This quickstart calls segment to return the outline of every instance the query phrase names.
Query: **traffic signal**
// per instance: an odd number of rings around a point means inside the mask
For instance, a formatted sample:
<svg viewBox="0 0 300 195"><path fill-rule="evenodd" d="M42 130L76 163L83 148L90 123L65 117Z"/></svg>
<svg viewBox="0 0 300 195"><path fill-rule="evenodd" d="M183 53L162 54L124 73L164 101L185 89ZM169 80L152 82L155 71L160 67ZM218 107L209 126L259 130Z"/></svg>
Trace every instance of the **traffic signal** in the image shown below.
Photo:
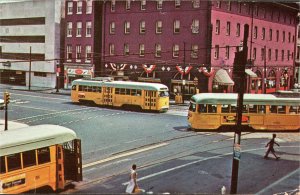
<svg viewBox="0 0 300 195"><path fill-rule="evenodd" d="M4 102L6 105L10 103L10 93L6 92L4 92Z"/></svg>

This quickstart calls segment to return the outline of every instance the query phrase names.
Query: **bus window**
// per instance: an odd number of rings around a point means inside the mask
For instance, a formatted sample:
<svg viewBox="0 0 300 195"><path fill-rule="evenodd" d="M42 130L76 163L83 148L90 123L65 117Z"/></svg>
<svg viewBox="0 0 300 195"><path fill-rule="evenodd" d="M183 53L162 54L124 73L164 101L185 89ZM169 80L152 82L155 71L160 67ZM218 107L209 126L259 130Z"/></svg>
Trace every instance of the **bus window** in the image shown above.
<svg viewBox="0 0 300 195"><path fill-rule="evenodd" d="M257 113L258 106L256 105L250 104L249 107L249 113Z"/></svg>
<svg viewBox="0 0 300 195"><path fill-rule="evenodd" d="M198 111L198 112L203 113L207 113L207 109L206 104L199 104Z"/></svg>
<svg viewBox="0 0 300 195"><path fill-rule="evenodd" d="M0 158L0 173L5 173L6 171L5 162L5 158L6 157L2 156Z"/></svg>
<svg viewBox="0 0 300 195"><path fill-rule="evenodd" d="M294 114L298 113L297 112L297 107L295 106L290 106L289 113Z"/></svg>
<svg viewBox="0 0 300 195"><path fill-rule="evenodd" d="M277 106L271 105L270 108L270 112L273 113L277 113Z"/></svg>
<svg viewBox="0 0 300 195"><path fill-rule="evenodd" d="M37 150L38 154L38 164L42 164L45 163L50 162L50 152L49 147L44 147L46 148L42 148Z"/></svg>
<svg viewBox="0 0 300 195"><path fill-rule="evenodd" d="M72 90L76 90L76 85L73 85L72 88Z"/></svg>
<svg viewBox="0 0 300 195"><path fill-rule="evenodd" d="M215 105L208 105L208 113L216 113L217 111L217 106Z"/></svg>
<svg viewBox="0 0 300 195"><path fill-rule="evenodd" d="M190 103L189 110L190 111L195 112L196 110L196 104L192 103Z"/></svg>
<svg viewBox="0 0 300 195"><path fill-rule="evenodd" d="M27 167L36 165L36 154L35 150L30 150L32 151L27 151L22 153L23 163L23 167L25 168Z"/></svg>
<svg viewBox="0 0 300 195"><path fill-rule="evenodd" d="M221 108L221 112L224 113L229 113L229 105L222 105Z"/></svg>
<svg viewBox="0 0 300 195"><path fill-rule="evenodd" d="M7 165L8 171L12 171L14 170L21 169L21 157L20 153L15 153L17 154L12 154L7 156Z"/></svg>
<svg viewBox="0 0 300 195"><path fill-rule="evenodd" d="M280 106L276 107L278 108L278 113L285 114L286 114L286 106Z"/></svg>
<svg viewBox="0 0 300 195"><path fill-rule="evenodd" d="M259 105L258 108L258 112L262 114L266 113L266 106L262 105Z"/></svg>
<svg viewBox="0 0 300 195"><path fill-rule="evenodd" d="M230 112L232 113L236 113L237 108L236 105L237 104L232 104L230 107Z"/></svg>
<svg viewBox="0 0 300 195"><path fill-rule="evenodd" d="M247 105L243 105L242 113L243 112L244 113L248 113L248 110L249 106Z"/></svg>

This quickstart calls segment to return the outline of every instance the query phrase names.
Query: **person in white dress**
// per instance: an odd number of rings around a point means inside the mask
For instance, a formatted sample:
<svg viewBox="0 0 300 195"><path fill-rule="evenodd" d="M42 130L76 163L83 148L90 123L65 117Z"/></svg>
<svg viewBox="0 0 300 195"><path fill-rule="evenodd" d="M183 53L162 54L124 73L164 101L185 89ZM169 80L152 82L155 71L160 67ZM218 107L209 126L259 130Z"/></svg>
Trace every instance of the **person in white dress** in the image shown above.
<svg viewBox="0 0 300 195"><path fill-rule="evenodd" d="M130 180L128 185L126 189L126 193L138 193L140 192L139 188L137 184L137 177L136 166L137 165L133 164L131 169Z"/></svg>

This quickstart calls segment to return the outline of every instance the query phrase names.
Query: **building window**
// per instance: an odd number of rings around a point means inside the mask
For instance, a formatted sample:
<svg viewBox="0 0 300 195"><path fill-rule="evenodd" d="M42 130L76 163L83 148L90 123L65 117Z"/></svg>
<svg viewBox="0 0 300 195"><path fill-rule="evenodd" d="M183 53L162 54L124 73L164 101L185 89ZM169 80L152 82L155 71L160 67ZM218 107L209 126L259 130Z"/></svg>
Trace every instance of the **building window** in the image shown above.
<svg viewBox="0 0 300 195"><path fill-rule="evenodd" d="M271 61L272 53L270 48L268 51L268 60Z"/></svg>
<svg viewBox="0 0 300 195"><path fill-rule="evenodd" d="M279 42L279 30L277 30L276 33L276 41Z"/></svg>
<svg viewBox="0 0 300 195"><path fill-rule="evenodd" d="M177 57L175 58L179 57L179 45L175 44L177 45L173 45L173 57Z"/></svg>
<svg viewBox="0 0 300 195"><path fill-rule="evenodd" d="M262 40L266 39L265 38L265 28L262 28Z"/></svg>
<svg viewBox="0 0 300 195"><path fill-rule="evenodd" d="M125 20L124 27L124 32L125 34L129 34L130 32L130 22L126 21Z"/></svg>
<svg viewBox="0 0 300 195"><path fill-rule="evenodd" d="M225 51L225 59L229 59L230 47L228 46L226 46Z"/></svg>
<svg viewBox="0 0 300 195"><path fill-rule="evenodd" d="M156 24L156 32L157 34L161 34L162 32L162 21L157 21Z"/></svg>
<svg viewBox="0 0 300 195"><path fill-rule="evenodd" d="M160 44L156 44L155 47L155 57L161 57L161 45Z"/></svg>
<svg viewBox="0 0 300 195"><path fill-rule="evenodd" d="M140 44L139 47L139 55L141 56L145 56L145 48L144 44Z"/></svg>
<svg viewBox="0 0 300 195"><path fill-rule="evenodd" d="M195 34L199 33L199 20L194 19L192 23L192 33Z"/></svg>
<svg viewBox="0 0 300 195"><path fill-rule="evenodd" d="M126 0L126 5L125 3L126 7L126 10L130 10L131 6L131 0Z"/></svg>
<svg viewBox="0 0 300 195"><path fill-rule="evenodd" d="M81 60L81 45L77 45L76 48L76 62L80 62Z"/></svg>
<svg viewBox="0 0 300 195"><path fill-rule="evenodd" d="M140 34L145 34L146 31L145 26L145 21L141 21L140 24Z"/></svg>
<svg viewBox="0 0 300 195"><path fill-rule="evenodd" d="M146 10L146 0L141 0L141 10Z"/></svg>
<svg viewBox="0 0 300 195"><path fill-rule="evenodd" d="M72 37L72 22L68 22L67 25L67 37Z"/></svg>
<svg viewBox="0 0 300 195"><path fill-rule="evenodd" d="M263 18L266 18L266 9L264 8L262 8Z"/></svg>
<svg viewBox="0 0 300 195"><path fill-rule="evenodd" d="M67 5L67 15L72 15L73 13L73 2L71 2L69 1Z"/></svg>
<svg viewBox="0 0 300 195"><path fill-rule="evenodd" d="M220 33L220 20L216 20L216 26L215 33L219 35Z"/></svg>
<svg viewBox="0 0 300 195"><path fill-rule="evenodd" d="M215 45L215 47L214 58L217 59L219 58L219 45Z"/></svg>
<svg viewBox="0 0 300 195"><path fill-rule="evenodd" d="M129 45L130 44L126 43L124 45L124 55L127 56L129 55Z"/></svg>
<svg viewBox="0 0 300 195"><path fill-rule="evenodd" d="M91 21L87 21L89 22L86 22L86 37L91 37L92 31L92 25Z"/></svg>
<svg viewBox="0 0 300 195"><path fill-rule="evenodd" d="M264 61L265 57L265 53L264 48L261 48L261 61Z"/></svg>
<svg viewBox="0 0 300 195"><path fill-rule="evenodd" d="M257 17L258 15L258 6L256 4L254 7L254 12Z"/></svg>
<svg viewBox="0 0 300 195"><path fill-rule="evenodd" d="M254 31L253 34L254 32L253 37L254 38L256 39L257 37L257 33L258 29L256 25L254 28Z"/></svg>
<svg viewBox="0 0 300 195"><path fill-rule="evenodd" d="M174 23L174 33L179 33L180 31L180 21L179 20L175 20Z"/></svg>
<svg viewBox="0 0 300 195"><path fill-rule="evenodd" d="M253 59L256 60L256 50L257 52L256 48L253 48Z"/></svg>
<svg viewBox="0 0 300 195"><path fill-rule="evenodd" d="M194 59L198 58L198 45L192 45L192 46L191 50L192 48L191 54L191 58L195 58Z"/></svg>
<svg viewBox="0 0 300 195"><path fill-rule="evenodd" d="M72 45L67 45L67 61L72 61Z"/></svg>
<svg viewBox="0 0 300 195"><path fill-rule="evenodd" d="M175 8L180 8L180 1L182 0L175 0Z"/></svg>
<svg viewBox="0 0 300 195"><path fill-rule="evenodd" d="M200 6L200 0L193 0L193 8L199 8Z"/></svg>
<svg viewBox="0 0 300 195"><path fill-rule="evenodd" d="M216 1L216 6L217 8L221 8L221 1Z"/></svg>
<svg viewBox="0 0 300 195"><path fill-rule="evenodd" d="M287 59L289 62L290 58L290 50L288 50L287 53Z"/></svg>
<svg viewBox="0 0 300 195"><path fill-rule="evenodd" d="M111 0L111 11L114 12L115 11L115 7L116 1L115 0Z"/></svg>
<svg viewBox="0 0 300 195"><path fill-rule="evenodd" d="M92 54L91 45L86 45L86 49L85 54L86 54L85 59L86 57L86 62L91 62L92 56Z"/></svg>
<svg viewBox="0 0 300 195"><path fill-rule="evenodd" d="M115 34L115 22L111 22L110 25L110 34Z"/></svg>
<svg viewBox="0 0 300 195"><path fill-rule="evenodd" d="M275 52L275 61L278 61L278 49L276 49Z"/></svg>
<svg viewBox="0 0 300 195"><path fill-rule="evenodd" d="M240 35L240 23L237 23L237 25L236 36L239 37Z"/></svg>
<svg viewBox="0 0 300 195"><path fill-rule="evenodd" d="M269 29L269 40L272 41L272 29Z"/></svg>
<svg viewBox="0 0 300 195"><path fill-rule="evenodd" d="M238 2L238 12L241 13L242 11L242 3L240 2Z"/></svg>
<svg viewBox="0 0 300 195"><path fill-rule="evenodd" d="M289 31L288 36L288 41L290 44L291 40L291 33Z"/></svg>
<svg viewBox="0 0 300 195"><path fill-rule="evenodd" d="M92 12L92 5L93 1L91 0L87 0L86 5L86 14L91 14Z"/></svg>
<svg viewBox="0 0 300 195"><path fill-rule="evenodd" d="M77 28L76 33L76 37L81 37L82 33L82 22L77 22Z"/></svg>
<svg viewBox="0 0 300 195"><path fill-rule="evenodd" d="M82 14L82 1L78 1L77 4L77 12L75 13L79 14Z"/></svg>
<svg viewBox="0 0 300 195"><path fill-rule="evenodd" d="M284 49L283 51L282 49L281 54L282 59L280 60L284 61Z"/></svg>
<svg viewBox="0 0 300 195"><path fill-rule="evenodd" d="M226 29L226 35L228 35L229 37L230 33L230 22L227 22Z"/></svg>
<svg viewBox="0 0 300 195"><path fill-rule="evenodd" d="M164 0L157 0L157 9L160 10L162 9L163 1Z"/></svg>
<svg viewBox="0 0 300 195"><path fill-rule="evenodd" d="M278 12L277 19L278 23L280 20L280 12Z"/></svg>
<svg viewBox="0 0 300 195"><path fill-rule="evenodd" d="M110 54L109 52L110 56L116 55L115 54L115 48L114 44L109 44L109 50Z"/></svg>
<svg viewBox="0 0 300 195"><path fill-rule="evenodd" d="M231 11L231 1L228 1L227 4L227 10L230 11Z"/></svg>
<svg viewBox="0 0 300 195"><path fill-rule="evenodd" d="M282 36L282 41L285 42L285 31L283 31L283 36L282 34L283 38Z"/></svg>
<svg viewBox="0 0 300 195"><path fill-rule="evenodd" d="M300 46L297 46L296 57L297 61L298 60L300 59Z"/></svg>

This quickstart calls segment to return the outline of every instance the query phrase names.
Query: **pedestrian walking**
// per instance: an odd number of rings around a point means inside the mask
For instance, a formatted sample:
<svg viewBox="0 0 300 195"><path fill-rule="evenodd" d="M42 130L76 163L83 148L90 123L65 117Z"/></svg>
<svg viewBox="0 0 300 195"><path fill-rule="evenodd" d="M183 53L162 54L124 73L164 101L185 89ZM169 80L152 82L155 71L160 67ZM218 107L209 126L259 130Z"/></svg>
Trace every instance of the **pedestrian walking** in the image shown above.
<svg viewBox="0 0 300 195"><path fill-rule="evenodd" d="M130 176L130 180L128 185L126 189L126 193L134 194L132 193L139 193L143 191L138 187L137 182L137 174L136 170L137 166L134 164L133 163L131 170Z"/></svg>
<svg viewBox="0 0 300 195"><path fill-rule="evenodd" d="M277 160L281 157L279 157L275 154L274 145L275 144L278 146L280 145L276 142L275 142L276 134L273 134L273 138L269 141L265 147L268 147L267 151L264 157L265 158L267 159L270 152L275 156L276 160Z"/></svg>

